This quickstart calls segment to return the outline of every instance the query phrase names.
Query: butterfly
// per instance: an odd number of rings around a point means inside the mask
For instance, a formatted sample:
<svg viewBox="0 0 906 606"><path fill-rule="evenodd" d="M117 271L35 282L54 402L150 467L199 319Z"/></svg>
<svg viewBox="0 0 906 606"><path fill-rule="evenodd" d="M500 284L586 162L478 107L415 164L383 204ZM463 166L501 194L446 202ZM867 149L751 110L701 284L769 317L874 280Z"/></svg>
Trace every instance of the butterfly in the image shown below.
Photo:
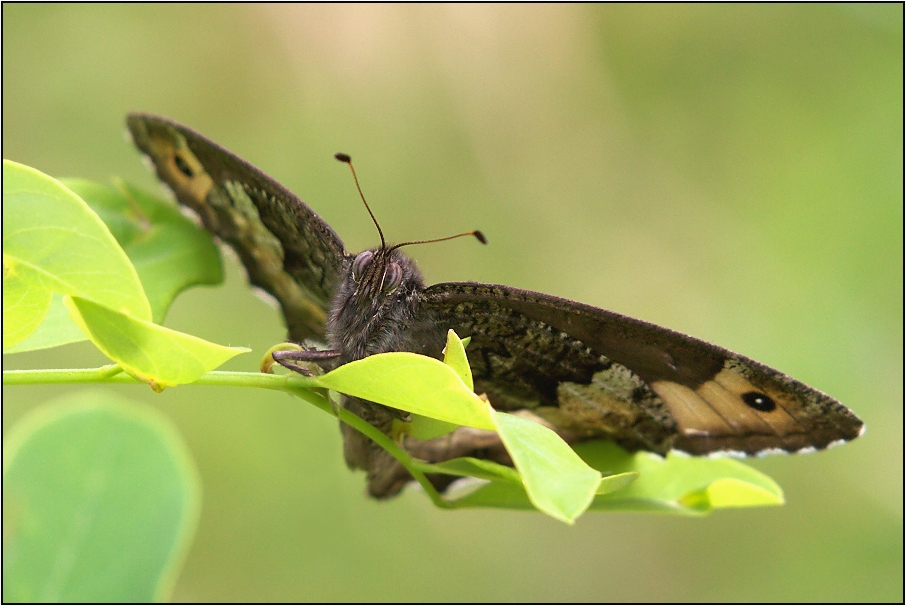
<svg viewBox="0 0 906 606"><path fill-rule="evenodd" d="M195 211L204 227L237 252L251 283L279 301L292 342L326 343L327 349L304 349L294 359L316 363L326 369L381 352L408 351L440 358L448 329L470 339L467 351L477 393L485 393L496 410L520 411L555 429L565 440L609 439L627 450L660 453L677 450L696 455L723 453L749 455L822 449L858 437L865 427L859 418L837 400L761 363L693 337L637 319L562 298L506 286L469 282L426 285L414 262L396 246L385 244L351 255L333 229L299 198L254 166L196 132L167 118L133 112L126 119L134 143L152 162L159 178L171 189L180 203ZM341 424L347 465L368 471L369 494L379 498L395 495L410 478L403 468L385 451L352 428ZM472 455L508 463L506 453L495 433L461 427L446 436L425 441L402 437L404 447L414 456L434 462ZM405 413L370 402L347 397L342 405L390 435L394 419L406 419ZM431 479L442 490L451 480L450 476ZM291 356L280 361L295 369ZM337 158L352 165L348 157L338 153Z"/></svg>

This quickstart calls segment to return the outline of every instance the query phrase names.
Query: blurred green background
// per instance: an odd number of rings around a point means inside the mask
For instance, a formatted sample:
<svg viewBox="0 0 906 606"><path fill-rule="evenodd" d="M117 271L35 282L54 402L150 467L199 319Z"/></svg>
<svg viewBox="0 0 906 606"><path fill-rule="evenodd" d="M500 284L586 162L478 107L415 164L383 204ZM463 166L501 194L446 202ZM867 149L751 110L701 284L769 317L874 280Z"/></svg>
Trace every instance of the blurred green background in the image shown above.
<svg viewBox="0 0 906 606"><path fill-rule="evenodd" d="M331 157L337 150L352 154L369 201L390 240L431 238L480 227L490 239L486 248L465 240L412 248L428 281L467 280L502 283L564 296L683 330L770 364L842 400L867 422L868 434L851 444L819 454L756 460L787 492L785 507L722 512L703 519L624 514L589 514L571 528L539 514L492 511L438 511L415 490L384 504L365 499L363 477L345 470L335 420L283 394L184 387L157 394L135 386L117 390L160 407L177 423L201 469L204 494L199 532L172 599L184 601L901 601L903 596L903 5L521 6L239 6L7 5L3 7L3 155L56 176L123 177L156 191L155 180L123 137L126 110L152 111L183 122L251 161L304 198L356 252L378 241L347 170ZM177 300L166 324L218 342L255 348L227 366L248 371L284 333L278 313L249 293L232 261L225 288L193 290ZM100 365L102 357L84 344L4 358L4 368ZM29 409L66 390L58 387L4 387L3 432Z"/></svg>

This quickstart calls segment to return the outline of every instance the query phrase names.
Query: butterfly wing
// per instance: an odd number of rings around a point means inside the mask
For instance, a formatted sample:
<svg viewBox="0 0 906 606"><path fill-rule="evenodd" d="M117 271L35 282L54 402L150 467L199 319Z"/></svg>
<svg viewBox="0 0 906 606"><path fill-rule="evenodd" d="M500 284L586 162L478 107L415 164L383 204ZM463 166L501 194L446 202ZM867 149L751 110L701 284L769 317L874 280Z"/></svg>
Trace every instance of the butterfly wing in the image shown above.
<svg viewBox="0 0 906 606"><path fill-rule="evenodd" d="M251 283L263 289L277 299L282 308L291 340L323 339L328 307L343 268L350 260L341 240L324 221L296 196L252 165L190 129L167 119L147 114L133 113L127 116L127 125L135 143L154 165L158 176L171 188L179 201L197 214L205 227L226 243L237 253L246 269Z"/></svg>
<svg viewBox="0 0 906 606"><path fill-rule="evenodd" d="M426 288L424 306L443 328L452 328L462 337L471 336L467 351L478 391L485 391L498 409L528 409L555 425L561 433L581 438L607 437L632 450L647 450L663 453L673 448L698 455L724 451L752 454L775 450L790 452L821 448L859 436L864 424L847 408L834 399L760 363L698 339L642 321L564 299L509 287L469 283L444 283Z"/></svg>

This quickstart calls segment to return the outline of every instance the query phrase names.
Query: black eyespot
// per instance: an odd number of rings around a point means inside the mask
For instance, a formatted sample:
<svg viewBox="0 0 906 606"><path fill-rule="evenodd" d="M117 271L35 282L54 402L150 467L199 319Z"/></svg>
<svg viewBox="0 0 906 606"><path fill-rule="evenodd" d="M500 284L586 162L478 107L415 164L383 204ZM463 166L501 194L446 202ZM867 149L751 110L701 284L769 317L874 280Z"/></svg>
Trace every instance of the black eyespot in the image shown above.
<svg viewBox="0 0 906 606"><path fill-rule="evenodd" d="M772 399L763 393L752 391L741 395L742 399L747 405L756 410L764 412L770 412L776 409L776 404Z"/></svg>
<svg viewBox="0 0 906 606"><path fill-rule="evenodd" d="M353 280L359 281L366 271L370 262L373 257L373 253L370 251L363 251L357 255L353 263L352 269L353 273Z"/></svg>
<svg viewBox="0 0 906 606"><path fill-rule="evenodd" d="M390 294L398 288L401 283L402 275L402 271L399 265L391 262L386 269L383 277L382 290L385 294Z"/></svg>
<svg viewBox="0 0 906 606"><path fill-rule="evenodd" d="M187 163L184 158L177 154L178 155L174 155L174 162L179 171L189 178L193 178L194 174L192 170Z"/></svg>

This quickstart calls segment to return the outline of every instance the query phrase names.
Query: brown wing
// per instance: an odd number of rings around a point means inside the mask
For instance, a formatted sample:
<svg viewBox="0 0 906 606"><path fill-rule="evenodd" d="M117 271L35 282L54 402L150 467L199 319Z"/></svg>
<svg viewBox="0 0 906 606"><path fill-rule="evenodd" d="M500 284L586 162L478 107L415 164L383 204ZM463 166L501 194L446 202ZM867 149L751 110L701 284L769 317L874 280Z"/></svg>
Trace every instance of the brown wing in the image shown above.
<svg viewBox="0 0 906 606"><path fill-rule="evenodd" d="M508 287L470 283L449 283L430 286L425 293L426 312L432 313L443 328L453 328L461 337L472 336L467 351L478 391L485 390L494 406L503 409L528 408L576 438L601 436L610 438L632 450L644 449L662 453L674 448L694 454L728 451L751 454L774 450L790 452L821 448L859 436L864 426L854 413L834 399L758 362L695 338L642 321L564 299Z"/></svg>
<svg viewBox="0 0 906 606"><path fill-rule="evenodd" d="M287 324L290 338L296 341L312 338L323 339L327 310L344 264L350 262L341 240L323 220L298 198L273 179L242 159L190 129L167 119L147 114L133 113L127 116L127 124L136 145L153 163L158 175L174 192L178 200L197 214L206 228L225 242L238 254L248 273L250 282L274 296L281 305Z"/></svg>

